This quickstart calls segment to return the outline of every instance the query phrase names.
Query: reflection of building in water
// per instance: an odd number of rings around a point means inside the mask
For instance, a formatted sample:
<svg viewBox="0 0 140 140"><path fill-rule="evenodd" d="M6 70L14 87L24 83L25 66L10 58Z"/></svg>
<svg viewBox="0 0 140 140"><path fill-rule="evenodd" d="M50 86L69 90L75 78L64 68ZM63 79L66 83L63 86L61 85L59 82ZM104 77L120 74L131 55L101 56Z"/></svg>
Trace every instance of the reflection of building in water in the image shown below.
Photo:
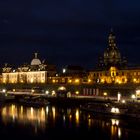
<svg viewBox="0 0 140 140"><path fill-rule="evenodd" d="M76 125L79 126L79 120L80 114L79 113L79 109L76 109L75 116L76 121Z"/></svg>
<svg viewBox="0 0 140 140"><path fill-rule="evenodd" d="M40 128L44 129L45 127L46 118L45 113L45 109L43 108L34 108L32 107L26 108L22 106L18 106L18 107L12 104L12 105L4 107L3 109L2 107L2 111L1 113L3 122L6 123L10 122L12 118L13 123L16 119L16 121L22 124L30 124L34 127L36 128Z"/></svg>
<svg viewBox="0 0 140 140"><path fill-rule="evenodd" d="M112 137L116 137L116 135L119 139L121 136L121 132L122 134L121 129L119 126L119 120L115 119L111 119L111 135Z"/></svg>

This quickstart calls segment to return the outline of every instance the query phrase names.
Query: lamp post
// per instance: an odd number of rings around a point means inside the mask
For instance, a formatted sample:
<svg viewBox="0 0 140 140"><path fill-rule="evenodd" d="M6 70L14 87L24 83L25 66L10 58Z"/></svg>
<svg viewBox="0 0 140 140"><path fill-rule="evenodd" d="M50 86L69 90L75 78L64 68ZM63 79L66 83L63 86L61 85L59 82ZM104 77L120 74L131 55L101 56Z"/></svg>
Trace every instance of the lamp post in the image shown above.
<svg viewBox="0 0 140 140"><path fill-rule="evenodd" d="M107 92L104 92L103 94L104 96L104 100L107 96Z"/></svg>
<svg viewBox="0 0 140 140"><path fill-rule="evenodd" d="M133 95L131 97L133 102L134 102L136 98L135 94L131 94Z"/></svg>

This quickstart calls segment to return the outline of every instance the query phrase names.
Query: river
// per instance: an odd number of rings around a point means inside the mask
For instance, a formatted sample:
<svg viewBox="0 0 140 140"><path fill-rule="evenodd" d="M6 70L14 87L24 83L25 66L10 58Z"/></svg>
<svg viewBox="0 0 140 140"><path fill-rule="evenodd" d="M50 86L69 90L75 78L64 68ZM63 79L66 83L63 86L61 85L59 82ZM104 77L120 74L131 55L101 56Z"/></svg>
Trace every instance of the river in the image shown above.
<svg viewBox="0 0 140 140"><path fill-rule="evenodd" d="M77 140L81 139L106 140L120 140L118 139L124 140L133 139L133 140L140 137L140 124L138 120L119 119L106 117L101 115L97 115L93 113L87 113L83 112L78 108L80 107L59 107L49 105L45 107L36 108L32 107L26 107L21 105L15 104L7 104L0 107L0 136L4 139L19 139L17 140L24 139L36 139L53 140L51 139L66 140L70 139L72 140L76 139Z"/></svg>

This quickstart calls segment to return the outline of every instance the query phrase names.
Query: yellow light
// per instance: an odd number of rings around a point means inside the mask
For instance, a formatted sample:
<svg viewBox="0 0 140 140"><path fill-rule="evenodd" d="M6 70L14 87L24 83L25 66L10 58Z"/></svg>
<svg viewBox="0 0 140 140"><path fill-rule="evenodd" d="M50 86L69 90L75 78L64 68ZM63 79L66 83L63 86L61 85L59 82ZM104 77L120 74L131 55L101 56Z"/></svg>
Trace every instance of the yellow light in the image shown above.
<svg viewBox="0 0 140 140"><path fill-rule="evenodd" d="M118 127L119 123L119 120L115 119L111 119L112 125L117 125Z"/></svg>
<svg viewBox="0 0 140 140"><path fill-rule="evenodd" d="M51 81L54 83L57 81L53 80Z"/></svg>
<svg viewBox="0 0 140 140"><path fill-rule="evenodd" d="M107 96L107 92L104 92L103 95L106 96Z"/></svg>
<svg viewBox="0 0 140 140"><path fill-rule="evenodd" d="M52 112L53 120L55 120L56 114L56 112L55 107L52 107Z"/></svg>
<svg viewBox="0 0 140 140"><path fill-rule="evenodd" d="M78 95L79 93L79 91L74 92Z"/></svg>
<svg viewBox="0 0 140 140"><path fill-rule="evenodd" d="M31 78L31 82L32 84L34 80L32 79L34 78Z"/></svg>
<svg viewBox="0 0 140 140"><path fill-rule="evenodd" d="M134 77L133 82L136 82L136 78L135 79Z"/></svg>
<svg viewBox="0 0 140 140"><path fill-rule="evenodd" d="M137 98L136 97L134 94L130 97L133 99Z"/></svg>
<svg viewBox="0 0 140 140"><path fill-rule="evenodd" d="M101 79L101 83L104 83L105 80L103 79Z"/></svg>
<svg viewBox="0 0 140 140"><path fill-rule="evenodd" d="M13 93L14 92L17 90L13 89Z"/></svg>
<svg viewBox="0 0 140 140"><path fill-rule="evenodd" d="M120 84L123 82L119 81L119 85Z"/></svg>
<svg viewBox="0 0 140 140"><path fill-rule="evenodd" d="M75 113L76 124L79 125L79 118L80 116L78 108Z"/></svg>
<svg viewBox="0 0 140 140"><path fill-rule="evenodd" d="M126 101L124 100L122 100L122 103L126 103Z"/></svg>
<svg viewBox="0 0 140 140"><path fill-rule="evenodd" d="M66 90L66 88L62 86L57 89L59 90Z"/></svg>
<svg viewBox="0 0 140 140"><path fill-rule="evenodd" d="M71 81L73 80L68 80L69 83L73 82Z"/></svg>
<svg viewBox="0 0 140 140"><path fill-rule="evenodd" d="M49 91L47 89L45 93L48 95L49 93Z"/></svg>
<svg viewBox="0 0 140 140"><path fill-rule="evenodd" d="M89 84L91 81L91 79L88 79Z"/></svg>
<svg viewBox="0 0 140 140"><path fill-rule="evenodd" d="M53 89L52 94L52 96L55 96L56 93Z"/></svg>
<svg viewBox="0 0 140 140"><path fill-rule="evenodd" d="M81 81L79 79L75 79L75 83L79 83Z"/></svg>
<svg viewBox="0 0 140 140"><path fill-rule="evenodd" d="M36 91L33 89L30 91L33 93Z"/></svg>

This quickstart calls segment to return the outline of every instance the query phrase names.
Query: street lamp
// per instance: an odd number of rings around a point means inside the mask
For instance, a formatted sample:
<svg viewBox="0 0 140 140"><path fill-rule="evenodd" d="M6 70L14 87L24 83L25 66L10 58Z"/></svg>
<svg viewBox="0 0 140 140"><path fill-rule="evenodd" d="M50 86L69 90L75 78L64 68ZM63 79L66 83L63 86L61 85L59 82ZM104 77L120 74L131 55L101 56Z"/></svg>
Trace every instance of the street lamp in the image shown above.
<svg viewBox="0 0 140 140"><path fill-rule="evenodd" d="M106 95L107 97L107 92L104 92L103 94L105 99Z"/></svg>
<svg viewBox="0 0 140 140"><path fill-rule="evenodd" d="M133 103L136 98L135 94L132 94L131 99L132 97Z"/></svg>

